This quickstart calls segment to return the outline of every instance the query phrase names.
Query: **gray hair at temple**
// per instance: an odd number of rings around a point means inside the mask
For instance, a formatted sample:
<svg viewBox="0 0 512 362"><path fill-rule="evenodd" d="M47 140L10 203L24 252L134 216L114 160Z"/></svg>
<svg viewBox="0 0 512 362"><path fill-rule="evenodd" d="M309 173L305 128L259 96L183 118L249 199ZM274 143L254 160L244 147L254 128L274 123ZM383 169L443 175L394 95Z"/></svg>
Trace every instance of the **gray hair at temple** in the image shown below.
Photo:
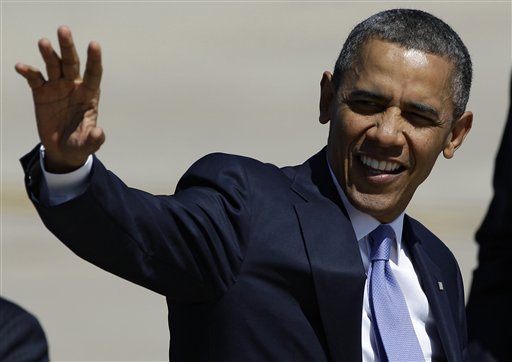
<svg viewBox="0 0 512 362"><path fill-rule="evenodd" d="M438 18L424 11L409 9L394 9L377 13L357 25L351 32L346 40L335 65L333 77L334 85L338 88L346 71L352 68L362 46L367 40L378 39L395 43L407 49L413 49L437 55L448 59L454 66L454 75L452 81L452 99L454 107L454 119L458 119L464 112L469 98L472 79L472 63L468 50L456 32L447 24Z"/></svg>

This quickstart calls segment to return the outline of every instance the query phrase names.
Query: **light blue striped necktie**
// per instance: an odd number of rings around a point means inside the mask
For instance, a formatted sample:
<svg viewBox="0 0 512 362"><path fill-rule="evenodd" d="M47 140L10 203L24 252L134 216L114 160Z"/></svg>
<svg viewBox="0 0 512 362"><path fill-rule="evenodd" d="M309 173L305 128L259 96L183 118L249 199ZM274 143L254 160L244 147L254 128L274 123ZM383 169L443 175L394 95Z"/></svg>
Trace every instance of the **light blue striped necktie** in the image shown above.
<svg viewBox="0 0 512 362"><path fill-rule="evenodd" d="M378 347L377 353L379 360L392 362L399 361L413 362L425 360L418 340L414 330L403 294L390 268L389 261L391 245L394 241L395 235L393 228L388 225L381 225L370 233L371 252L370 256L371 266L369 288L370 305L372 316L372 326L374 330Z"/></svg>

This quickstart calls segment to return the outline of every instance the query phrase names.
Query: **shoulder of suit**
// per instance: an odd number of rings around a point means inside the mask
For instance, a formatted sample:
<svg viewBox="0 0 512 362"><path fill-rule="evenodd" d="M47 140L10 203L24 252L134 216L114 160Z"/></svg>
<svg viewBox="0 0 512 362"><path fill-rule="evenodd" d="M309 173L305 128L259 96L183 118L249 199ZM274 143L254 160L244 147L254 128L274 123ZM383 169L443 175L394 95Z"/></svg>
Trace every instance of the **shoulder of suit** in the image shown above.
<svg viewBox="0 0 512 362"><path fill-rule="evenodd" d="M422 223L408 215L405 215L404 222L404 230L408 228L413 232L415 236L427 251L429 254L444 255L450 259L454 259L454 255L444 242L425 226Z"/></svg>
<svg viewBox="0 0 512 362"><path fill-rule="evenodd" d="M256 174L261 176L274 174L277 175L288 175L290 171L284 171L290 168L289 167L281 168L271 163L266 163L250 157L225 153L218 152L205 155L192 164L185 174L193 173L210 174L214 174L230 172L245 173Z"/></svg>
<svg viewBox="0 0 512 362"><path fill-rule="evenodd" d="M20 306L10 301L0 297L0 336L5 332L5 329L12 330L20 330L24 327L29 328L40 328L39 323L36 317L32 314Z"/></svg>
<svg viewBox="0 0 512 362"><path fill-rule="evenodd" d="M182 177L178 185L178 189L194 185L245 185L247 188L250 184L255 187L265 189L277 184L290 184L290 179L289 175L276 165L269 163L265 163L249 157L224 153L212 153L202 157L191 165Z"/></svg>

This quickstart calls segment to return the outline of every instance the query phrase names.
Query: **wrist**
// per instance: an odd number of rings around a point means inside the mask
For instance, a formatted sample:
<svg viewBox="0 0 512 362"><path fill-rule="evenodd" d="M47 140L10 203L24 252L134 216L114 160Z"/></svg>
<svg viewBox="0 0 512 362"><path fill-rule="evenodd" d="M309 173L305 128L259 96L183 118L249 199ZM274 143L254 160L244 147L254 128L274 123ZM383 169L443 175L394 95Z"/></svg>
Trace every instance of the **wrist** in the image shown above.
<svg viewBox="0 0 512 362"><path fill-rule="evenodd" d="M50 173L57 174L64 174L72 172L78 169L84 165L87 160L88 155L84 160L78 159L72 163L70 160L65 160L61 158L56 157L42 147L41 154L43 158L43 162L45 170Z"/></svg>

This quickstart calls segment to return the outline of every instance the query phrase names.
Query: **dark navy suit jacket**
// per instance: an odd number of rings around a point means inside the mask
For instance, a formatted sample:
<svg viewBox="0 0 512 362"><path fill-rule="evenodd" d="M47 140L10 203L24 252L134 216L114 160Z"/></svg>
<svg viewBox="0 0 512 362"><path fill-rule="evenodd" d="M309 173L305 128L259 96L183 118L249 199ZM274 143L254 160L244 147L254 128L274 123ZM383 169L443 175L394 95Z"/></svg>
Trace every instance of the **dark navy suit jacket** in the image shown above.
<svg viewBox="0 0 512 362"><path fill-rule="evenodd" d="M71 201L55 207L45 207L38 202L40 175L38 151L34 150L22 159L26 174L27 190L46 226L76 254L104 269L166 296L168 302L171 339L170 358L174 361L361 361L361 320L365 274L354 232L329 173L324 150L300 166L281 168L244 157L213 153L196 162L179 181L175 195L155 196L126 186L95 158L90 184L84 194ZM446 358L450 361L463 361L466 351L466 327L462 279L454 257L441 241L415 220L405 216L403 238L411 250L413 262L434 315Z"/></svg>
<svg viewBox="0 0 512 362"><path fill-rule="evenodd" d="M48 362L48 348L46 338L43 330L36 317L31 314L16 304L0 297L0 362Z"/></svg>
<svg viewBox="0 0 512 362"><path fill-rule="evenodd" d="M512 84L511 82L510 105L508 117L495 163L495 168L493 181L494 195L485 218L476 235L476 239L479 245L478 267L474 272L467 308L469 334L473 359L480 362L489 361L511 361L512 349L510 345L512 338L512 231L511 223L512 219Z"/></svg>

